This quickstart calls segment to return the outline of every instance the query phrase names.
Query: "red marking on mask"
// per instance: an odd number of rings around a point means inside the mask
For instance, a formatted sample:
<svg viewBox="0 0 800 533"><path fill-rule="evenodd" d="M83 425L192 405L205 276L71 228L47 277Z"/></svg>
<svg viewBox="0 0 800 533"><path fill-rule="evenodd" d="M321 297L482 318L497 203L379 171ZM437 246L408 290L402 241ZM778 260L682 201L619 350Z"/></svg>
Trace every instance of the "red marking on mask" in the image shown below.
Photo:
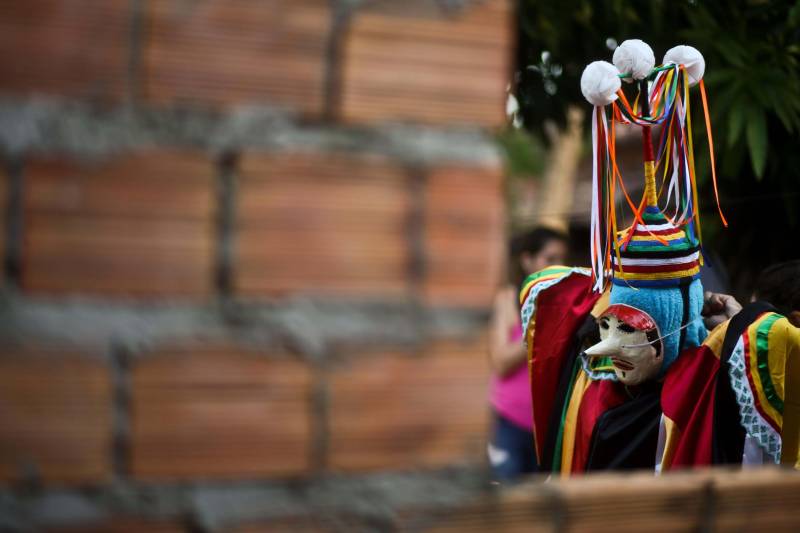
<svg viewBox="0 0 800 533"><path fill-rule="evenodd" d="M606 316L610 315L615 317L625 323L639 330L646 331L651 330L656 328L656 323L647 313L634 307L623 304L614 304L609 306L601 316Z"/></svg>
<svg viewBox="0 0 800 533"><path fill-rule="evenodd" d="M634 365L633 365L627 361L613 357L611 358L612 362L615 367L621 370L626 371L630 371L634 369Z"/></svg>

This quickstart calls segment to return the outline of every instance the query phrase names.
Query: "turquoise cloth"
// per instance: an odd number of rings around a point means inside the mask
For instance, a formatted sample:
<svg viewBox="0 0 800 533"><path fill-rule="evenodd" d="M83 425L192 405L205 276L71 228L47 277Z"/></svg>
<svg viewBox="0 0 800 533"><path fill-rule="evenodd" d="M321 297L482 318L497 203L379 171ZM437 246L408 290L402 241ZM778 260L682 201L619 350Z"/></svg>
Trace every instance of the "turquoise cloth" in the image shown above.
<svg viewBox="0 0 800 533"><path fill-rule="evenodd" d="M701 319L701 313L703 305L703 288L700 279L696 279L689 285L689 313L688 320L692 323L686 328L684 346L678 346L681 335L679 330L683 316L683 301L680 287L652 288L642 288L636 289L626 286L614 285L611 290L610 299L610 304L624 304L644 311L650 315L658 326L660 335L672 334L662 339L664 349L663 353L664 361L659 377L663 376L668 368L677 358L680 352L688 348L699 346L706 337L708 333Z"/></svg>

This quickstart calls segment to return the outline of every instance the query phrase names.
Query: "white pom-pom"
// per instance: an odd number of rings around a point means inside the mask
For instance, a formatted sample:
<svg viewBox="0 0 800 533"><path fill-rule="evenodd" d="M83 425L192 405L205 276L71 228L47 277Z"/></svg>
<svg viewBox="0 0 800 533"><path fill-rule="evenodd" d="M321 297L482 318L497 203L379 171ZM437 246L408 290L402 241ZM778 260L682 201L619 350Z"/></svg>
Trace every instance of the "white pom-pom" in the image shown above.
<svg viewBox="0 0 800 533"><path fill-rule="evenodd" d="M655 57L651 47L644 42L638 39L632 39L622 42L615 50L613 56L613 63L622 74L631 74L632 78L624 78L629 82L646 78L650 73L655 65Z"/></svg>
<svg viewBox="0 0 800 533"><path fill-rule="evenodd" d="M615 66L605 61L596 61L589 64L584 70L581 77L581 91L585 98L592 104L596 106L603 106L611 103L618 98L616 93L622 85L618 76L619 72Z"/></svg>
<svg viewBox="0 0 800 533"><path fill-rule="evenodd" d="M703 77L705 69L705 62L703 56L696 48L686 45L680 45L674 47L667 51L664 57L663 63L684 64L689 78L689 85L696 85Z"/></svg>

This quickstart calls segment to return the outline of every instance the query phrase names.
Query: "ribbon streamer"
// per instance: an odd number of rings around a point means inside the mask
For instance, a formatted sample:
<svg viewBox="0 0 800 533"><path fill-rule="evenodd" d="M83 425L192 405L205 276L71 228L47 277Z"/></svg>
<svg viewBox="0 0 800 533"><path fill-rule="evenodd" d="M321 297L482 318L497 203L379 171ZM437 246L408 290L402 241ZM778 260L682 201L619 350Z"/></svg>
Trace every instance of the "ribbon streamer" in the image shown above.
<svg viewBox="0 0 800 533"><path fill-rule="evenodd" d="M632 106L621 88L617 93L618 99L611 103L610 124L604 106L595 106L592 115L592 139L593 151L592 174L592 201L590 231L590 246L593 286L595 291L602 291L611 275L611 255L616 253L617 263L621 265L620 251L626 248L633 233L629 231L624 239L617 241L619 219L616 210L616 192L619 187L633 217L633 224L646 226L641 217L647 202L643 199L637 205L631 199L616 161L616 137L615 124L633 124L644 127L661 127L656 151L653 157L656 174L662 173L661 184L656 196L658 203L666 189L663 211L672 224L686 226L687 233L702 245L702 239L693 149L692 129L688 74L684 65L670 64L655 68L651 74L652 82L648 100L650 115L644 117L638 95ZM727 227L727 222L720 207L710 119L704 82L700 80L699 84L708 141L715 198L722 223ZM648 230L652 237L667 246L666 240Z"/></svg>

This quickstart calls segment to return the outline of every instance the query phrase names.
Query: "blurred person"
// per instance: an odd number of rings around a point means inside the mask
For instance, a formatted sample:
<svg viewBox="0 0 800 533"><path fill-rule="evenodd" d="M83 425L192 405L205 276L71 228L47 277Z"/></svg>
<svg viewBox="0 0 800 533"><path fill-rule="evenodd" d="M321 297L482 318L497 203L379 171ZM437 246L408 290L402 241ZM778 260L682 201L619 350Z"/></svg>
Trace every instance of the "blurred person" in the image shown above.
<svg viewBox="0 0 800 533"><path fill-rule="evenodd" d="M490 388L490 401L493 411L493 433L488 449L490 462L496 479L507 481L537 470L536 454L533 445L531 391L526 354L517 298L520 283L529 275L551 265L564 263L567 252L567 237L563 233L544 227L539 227L511 239L509 250L509 283L502 287L495 296L491 321L489 355L494 374Z"/></svg>
<svg viewBox="0 0 800 533"><path fill-rule="evenodd" d="M800 328L800 260L792 260L769 266L760 273L755 285L752 301L766 301L776 308L777 312L785 317L796 327Z"/></svg>

